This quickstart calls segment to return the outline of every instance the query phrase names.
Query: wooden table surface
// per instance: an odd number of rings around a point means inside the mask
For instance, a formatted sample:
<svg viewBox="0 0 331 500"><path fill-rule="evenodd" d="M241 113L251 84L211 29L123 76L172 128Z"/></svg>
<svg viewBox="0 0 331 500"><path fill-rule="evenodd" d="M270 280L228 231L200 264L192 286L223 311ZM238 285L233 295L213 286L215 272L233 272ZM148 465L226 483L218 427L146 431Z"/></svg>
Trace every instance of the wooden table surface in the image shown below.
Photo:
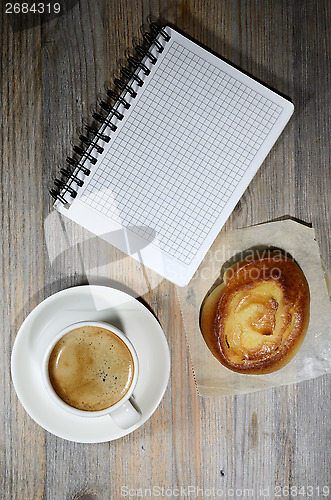
<svg viewBox="0 0 331 500"><path fill-rule="evenodd" d="M82 124L105 91L105 84L117 76L126 53L139 36L140 28L150 16L172 24L221 56L290 98L296 107L293 117L226 224L224 231L289 215L313 224L326 266L331 272L330 231L330 165L329 160L330 96L330 3L326 0L115 0L61 2L64 14L40 23L36 13L28 18L5 14L3 1L0 23L1 43L1 160L2 280L1 321L2 329L1 370L1 491L3 499L86 499L157 498L324 498L322 488L330 482L329 438L330 414L330 386L328 377L242 396L211 398L200 398L196 390L175 287L165 280L148 290L138 291L157 316L165 332L170 348L172 365L170 382L162 402L150 420L133 433L116 441L99 444L82 444L66 441L45 431L29 417L17 399L10 377L10 356L17 332L24 319L43 299L64 288L89 282L89 276L84 270L84 259L92 258L72 248L54 257L59 237L52 225L52 203L48 191L77 138ZM108 272L103 253L115 252L93 239L99 250L94 254L95 282L101 282ZM116 279L119 283L129 269L124 261ZM80 230L71 225L72 241L79 241Z"/></svg>

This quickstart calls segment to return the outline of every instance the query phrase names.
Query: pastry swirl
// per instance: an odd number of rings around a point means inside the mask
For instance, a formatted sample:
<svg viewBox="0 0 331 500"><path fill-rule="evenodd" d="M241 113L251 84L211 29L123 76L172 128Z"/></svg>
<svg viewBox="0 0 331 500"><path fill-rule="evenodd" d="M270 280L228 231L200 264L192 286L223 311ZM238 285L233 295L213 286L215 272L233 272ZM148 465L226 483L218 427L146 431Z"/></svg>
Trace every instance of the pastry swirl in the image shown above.
<svg viewBox="0 0 331 500"><path fill-rule="evenodd" d="M308 327L310 298L307 280L298 265L291 259L279 253L272 252L263 257L255 256L231 267L224 274L223 283L213 290L204 302L201 313L201 330L208 347L216 358L226 367L236 372L250 374L262 374L274 372L287 364L298 351L304 339Z"/></svg>

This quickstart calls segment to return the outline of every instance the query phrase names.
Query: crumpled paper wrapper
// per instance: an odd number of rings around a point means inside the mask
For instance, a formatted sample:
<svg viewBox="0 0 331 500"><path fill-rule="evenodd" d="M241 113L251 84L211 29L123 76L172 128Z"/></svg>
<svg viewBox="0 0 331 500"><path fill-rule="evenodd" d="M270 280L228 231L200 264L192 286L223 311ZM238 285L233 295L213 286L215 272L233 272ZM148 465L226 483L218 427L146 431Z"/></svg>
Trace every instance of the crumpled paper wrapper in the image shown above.
<svg viewBox="0 0 331 500"><path fill-rule="evenodd" d="M177 287L178 295L197 388L200 396L211 396L243 394L279 386L292 384L315 378L325 374L331 370L331 303L326 283L327 273L323 269L318 245L315 239L314 229L290 220L263 224L220 234L217 238L189 284L184 288ZM299 264L307 279L310 290L311 301L310 324L304 341L297 355L283 368L273 373L264 375L249 375L233 372L219 363L209 350L200 331L199 323L201 303L216 281L220 283L224 270L228 267L248 250L262 250L268 247L274 247L282 249Z"/></svg>

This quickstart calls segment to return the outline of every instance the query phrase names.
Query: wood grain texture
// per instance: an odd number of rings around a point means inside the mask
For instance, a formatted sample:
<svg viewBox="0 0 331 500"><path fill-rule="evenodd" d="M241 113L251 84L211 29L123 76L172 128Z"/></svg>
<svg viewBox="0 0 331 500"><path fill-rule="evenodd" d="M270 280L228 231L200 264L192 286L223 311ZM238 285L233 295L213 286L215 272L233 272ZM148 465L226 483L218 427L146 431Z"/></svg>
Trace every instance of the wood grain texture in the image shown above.
<svg viewBox="0 0 331 500"><path fill-rule="evenodd" d="M202 488L186 498L207 498L207 489L219 489L219 498L275 498L275 487L308 486L321 487L330 483L330 467L327 452L330 405L330 385L327 377L295 385L242 396L215 398L199 398L196 391L179 306L173 285L165 281L154 283L118 251L72 224L67 225L53 214L48 191L56 174L75 143L82 125L114 76L118 76L126 52L139 36L140 27L151 16L172 24L218 54L289 97L295 105L295 114L240 201L223 231L289 215L313 223L324 261L331 272L330 217L331 203L329 141L330 120L329 111L330 61L327 49L330 39L330 3L326 0L247 0L127 0L91 2L80 0L65 14L45 23L14 31L8 17L2 12L0 27L2 48L1 69L1 201L2 237L1 253L3 278L1 316L3 347L1 351L1 495L7 499L120 499L122 485L137 490L158 486L166 488ZM131 435L110 443L86 445L64 441L43 430L27 415L18 401L10 379L10 354L17 330L25 317L41 300L62 289L87 282L124 284L137 291L157 316L167 336L171 353L171 379L164 398L152 418ZM247 492L232 495L231 488ZM280 498L296 498L293 492ZM133 498L156 498L145 494ZM262 487L270 496L262 496Z"/></svg>

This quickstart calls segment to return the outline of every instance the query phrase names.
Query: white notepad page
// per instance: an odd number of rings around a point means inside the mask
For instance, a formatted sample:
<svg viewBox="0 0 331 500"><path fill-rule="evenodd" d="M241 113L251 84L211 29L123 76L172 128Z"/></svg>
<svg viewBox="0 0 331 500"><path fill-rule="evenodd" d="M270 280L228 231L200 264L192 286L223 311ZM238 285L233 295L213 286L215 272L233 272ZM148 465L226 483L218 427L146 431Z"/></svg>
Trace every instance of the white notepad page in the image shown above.
<svg viewBox="0 0 331 500"><path fill-rule="evenodd" d="M146 57L144 61L152 70L148 76L138 73L145 82L141 89L133 80L132 85L137 92L128 111L120 104L117 109L124 114L123 120L112 119L118 128L115 132L103 128L112 138L101 155L93 154L99 158L96 166L88 165L92 172L69 209L56 205L61 212L175 283L182 286L188 283L214 240L292 114L294 108L291 103L192 42L171 28L165 27L171 38L167 42L159 35L159 39L165 48L160 55L155 48L151 52L158 57L155 66Z"/></svg>

